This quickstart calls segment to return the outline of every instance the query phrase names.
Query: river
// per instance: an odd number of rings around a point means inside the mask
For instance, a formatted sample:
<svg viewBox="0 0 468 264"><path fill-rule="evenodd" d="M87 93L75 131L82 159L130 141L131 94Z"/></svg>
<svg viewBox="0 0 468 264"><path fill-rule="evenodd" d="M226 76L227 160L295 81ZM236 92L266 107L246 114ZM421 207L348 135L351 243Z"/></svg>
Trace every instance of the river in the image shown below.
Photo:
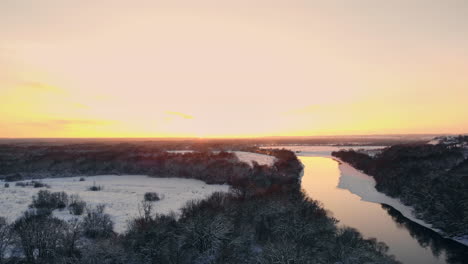
<svg viewBox="0 0 468 264"><path fill-rule="evenodd" d="M394 255L396 259L405 264L443 264L468 263L468 248L454 241L444 238L434 231L408 220L392 207L378 203L365 201L351 189L349 183L343 184L344 173L348 178L354 173L356 177L363 177L361 172L348 168L345 173L340 163L331 157L331 151L339 149L335 147L289 146L281 146L296 151L304 167L304 174L302 180L302 188L310 197L321 202L333 217L339 220L339 224L354 228L361 232L365 238L374 238L387 244L389 248L389 254ZM358 181L352 184L358 184Z"/></svg>

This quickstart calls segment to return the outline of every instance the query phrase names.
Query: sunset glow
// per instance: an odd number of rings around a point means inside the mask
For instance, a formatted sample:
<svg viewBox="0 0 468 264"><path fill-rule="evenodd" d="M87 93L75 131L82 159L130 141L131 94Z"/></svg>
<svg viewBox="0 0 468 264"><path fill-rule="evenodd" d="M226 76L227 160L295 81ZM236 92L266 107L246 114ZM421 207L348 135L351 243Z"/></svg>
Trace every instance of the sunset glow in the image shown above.
<svg viewBox="0 0 468 264"><path fill-rule="evenodd" d="M235 1L110 1L5 0L0 3L0 137L233 137L424 133L468 133L468 1L370 1L239 0Z"/></svg>

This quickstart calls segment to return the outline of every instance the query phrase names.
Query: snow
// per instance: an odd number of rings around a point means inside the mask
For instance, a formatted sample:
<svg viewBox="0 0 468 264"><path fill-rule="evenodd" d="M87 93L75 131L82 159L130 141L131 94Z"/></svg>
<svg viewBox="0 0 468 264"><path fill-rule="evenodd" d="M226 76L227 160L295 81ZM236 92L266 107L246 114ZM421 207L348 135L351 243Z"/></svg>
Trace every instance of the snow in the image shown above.
<svg viewBox="0 0 468 264"><path fill-rule="evenodd" d="M453 237L452 239L467 246L468 246L468 235L464 235L466 236Z"/></svg>
<svg viewBox="0 0 468 264"><path fill-rule="evenodd" d="M401 213L405 217L413 222L428 228L443 235L444 235L442 231L435 228L431 225L416 217L413 213L412 207L404 205L400 200L388 196L378 191L375 187L376 183L374 178L337 159L340 163L339 168L340 168L341 174L339 181L338 188L349 190L352 193L359 196L364 201L389 205ZM468 246L468 236L463 237L453 237L451 239Z"/></svg>
<svg viewBox="0 0 468 264"><path fill-rule="evenodd" d="M275 157L268 155L250 152L238 151L227 151L235 154L239 160L239 161L247 163L252 166L253 165L253 161L255 161L260 165L264 165L271 166L275 163L276 159ZM193 150L170 150L166 152L173 153L182 153L182 154L194 152ZM213 151L213 153L219 153L219 151Z"/></svg>
<svg viewBox="0 0 468 264"><path fill-rule="evenodd" d="M256 153L239 151L234 151L237 157L241 162L245 162L251 165L252 166L253 165L253 161L255 161L260 165L264 165L271 166L275 163L276 159L275 157L268 155Z"/></svg>
<svg viewBox="0 0 468 264"><path fill-rule="evenodd" d="M69 195L77 194L89 205L94 206L100 204L106 204L105 212L110 215L115 224L114 230L119 233L125 232L127 226L127 222L133 218L139 216L138 206L143 199L144 193L149 192L157 192L163 199L154 203L154 212L165 214L172 212L178 213L181 208L185 205L187 201L195 199L203 199L215 192L226 192L230 189L228 185L209 185L201 181L192 179L170 178L156 178L138 175L126 175L122 176L108 175L101 176L85 177L86 181L79 181L79 177L55 178L43 179L42 182L50 185L49 191L53 192L64 191ZM40 189L31 187L23 187L15 186L15 183L11 183L9 188L0 187L0 216L6 217L9 221L13 221L19 217L22 213L28 209L28 205L32 203L32 196L36 194ZM65 220L69 220L74 217L66 210L61 211L55 210L54 215ZM94 183L104 186L104 190L93 192L86 189Z"/></svg>
<svg viewBox="0 0 468 264"><path fill-rule="evenodd" d="M169 150L165 152L172 153L177 153L182 154L195 152L192 150Z"/></svg>
<svg viewBox="0 0 468 264"><path fill-rule="evenodd" d="M414 222L427 227L432 228L430 225L414 217L412 208L403 204L399 199L392 198L378 191L375 187L376 183L374 178L356 169L350 165L341 161L339 166L341 174L338 186L339 188L348 190L352 193L358 195L364 201L389 205L403 214L407 218Z"/></svg>
<svg viewBox="0 0 468 264"><path fill-rule="evenodd" d="M155 213L167 214L173 211L177 213L189 200L202 199L217 191L226 192L230 189L228 185L209 185L199 180L175 178L156 178L139 175L125 175L121 176L109 175L86 177L86 181L79 181L79 177L53 178L40 180L44 183L50 185L49 192L65 191L68 195L77 194L90 206L95 206L99 204L106 204L105 212L110 215L115 224L115 231L122 234L126 229L128 220L139 216L139 205L143 198L145 192L157 192L163 199L154 203ZM10 221L16 220L23 212L27 210L32 201L32 196L37 194L40 189L31 187L18 187L13 181L8 188L0 187L0 216L5 217ZM261 165L272 166L277 159L272 156L250 152L236 151L230 151L236 154L239 160L252 165L254 160ZM53 215L66 221L76 218L66 210L54 210ZM103 190L95 192L86 189L94 183L104 186ZM167 152L178 153L185 153L194 152L191 150L176 150Z"/></svg>
<svg viewBox="0 0 468 264"><path fill-rule="evenodd" d="M331 153L335 151L352 149L356 150L362 150L370 152L371 151L376 151L385 148L384 146L332 146L324 145L316 146L312 145L308 146L300 145L293 146L287 145L280 145L278 146L261 147L264 149L280 149L284 148L295 152L298 156L321 157L332 157Z"/></svg>

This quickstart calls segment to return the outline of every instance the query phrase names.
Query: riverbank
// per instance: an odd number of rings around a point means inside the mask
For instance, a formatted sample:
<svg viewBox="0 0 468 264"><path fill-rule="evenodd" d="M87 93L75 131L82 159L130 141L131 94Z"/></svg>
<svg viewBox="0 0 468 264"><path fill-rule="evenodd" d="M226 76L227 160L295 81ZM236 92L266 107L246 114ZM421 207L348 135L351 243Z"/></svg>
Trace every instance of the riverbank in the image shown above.
<svg viewBox="0 0 468 264"><path fill-rule="evenodd" d="M352 193L359 196L364 201L388 205L401 213L406 218L418 224L434 231L446 238L453 240L466 246L468 246L468 237L447 237L442 231L435 228L433 226L414 216L412 207L404 205L400 200L388 196L383 193L377 191L375 187L376 183L374 178L356 169L349 164L338 159L334 158L335 161L339 162L339 167L341 174L338 186L339 188L348 190Z"/></svg>

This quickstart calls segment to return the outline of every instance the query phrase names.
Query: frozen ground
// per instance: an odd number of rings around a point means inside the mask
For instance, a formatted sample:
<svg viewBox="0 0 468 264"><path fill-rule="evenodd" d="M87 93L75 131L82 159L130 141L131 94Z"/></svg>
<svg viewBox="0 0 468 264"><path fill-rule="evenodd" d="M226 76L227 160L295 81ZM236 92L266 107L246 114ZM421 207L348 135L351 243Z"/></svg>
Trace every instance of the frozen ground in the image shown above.
<svg viewBox="0 0 468 264"><path fill-rule="evenodd" d="M85 177L86 181L81 182L78 177L42 179L42 182L50 185L50 192L64 191L70 195L77 194L89 205L105 204L106 208L105 212L111 215L115 225L115 231L120 233L125 231L127 226L127 221L139 215L138 205L143 199L144 192L156 192L161 195L163 199L154 203L154 208L155 212L164 214L173 211L177 213L185 204L188 201L194 199L202 199L217 191L227 192L230 187L227 185L209 185L199 180L175 178L155 178L144 176L136 176L132 175L122 176L108 175L110 176L101 176ZM32 201L32 196L36 194L40 189L31 187L17 187L14 183L10 183L10 188L4 188L1 182L0 191L0 216L6 217L9 221L13 221L23 213ZM59 211L57 210L53 213L58 217L67 220L72 217L67 210ZM103 190L95 192L86 189L94 183L104 186Z"/></svg>

